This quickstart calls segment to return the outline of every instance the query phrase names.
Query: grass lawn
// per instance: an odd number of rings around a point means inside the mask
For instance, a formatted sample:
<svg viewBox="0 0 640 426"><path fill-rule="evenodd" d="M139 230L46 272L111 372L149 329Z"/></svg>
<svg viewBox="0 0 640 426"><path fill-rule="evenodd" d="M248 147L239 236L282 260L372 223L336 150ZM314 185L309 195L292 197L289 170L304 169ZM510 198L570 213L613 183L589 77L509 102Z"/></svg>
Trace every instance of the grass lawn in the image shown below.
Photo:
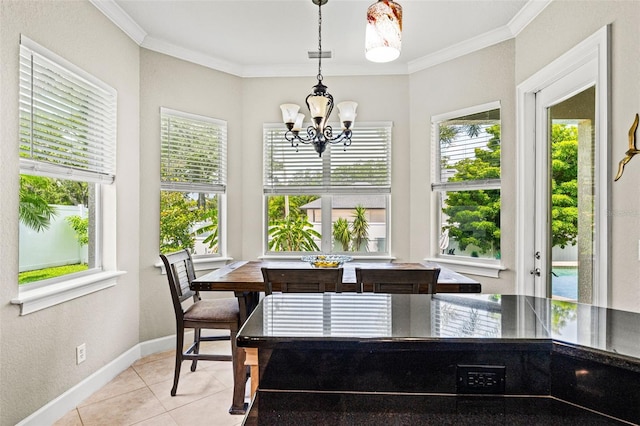
<svg viewBox="0 0 640 426"><path fill-rule="evenodd" d="M80 264L68 265L23 272L19 274L19 285L37 281L44 280L78 272L83 271L88 269L88 264Z"/></svg>

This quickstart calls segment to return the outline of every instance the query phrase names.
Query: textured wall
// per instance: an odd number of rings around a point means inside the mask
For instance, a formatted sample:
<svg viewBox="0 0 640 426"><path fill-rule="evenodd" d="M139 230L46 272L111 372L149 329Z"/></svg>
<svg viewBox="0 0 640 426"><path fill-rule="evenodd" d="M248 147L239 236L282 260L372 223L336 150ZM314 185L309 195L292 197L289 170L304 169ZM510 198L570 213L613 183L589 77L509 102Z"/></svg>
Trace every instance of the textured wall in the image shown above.
<svg viewBox="0 0 640 426"><path fill-rule="evenodd" d="M4 1L0 2L0 62L2 66L0 85L0 182L0 235L0 269L2 273L0 284L0 388L0 425L13 425L84 379L136 344L139 340L138 311L138 268L139 246L138 232L139 180L138 118L139 110L139 48L88 1ZM9 302L18 295L18 132L18 52L21 33L109 84L118 91L118 132L117 205L107 220L113 225L109 234L117 239L117 257L107 260L128 273L120 277L117 286L24 316L19 316L19 307ZM84 342L87 346L87 361L79 366L75 361L75 347Z"/></svg>

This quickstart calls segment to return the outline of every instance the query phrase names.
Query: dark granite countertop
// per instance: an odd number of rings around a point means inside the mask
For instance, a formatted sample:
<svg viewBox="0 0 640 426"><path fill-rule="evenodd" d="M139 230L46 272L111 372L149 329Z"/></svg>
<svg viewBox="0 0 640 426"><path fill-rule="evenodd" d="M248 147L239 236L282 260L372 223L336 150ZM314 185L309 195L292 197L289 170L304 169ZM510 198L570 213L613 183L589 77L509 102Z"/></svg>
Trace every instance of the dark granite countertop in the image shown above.
<svg viewBox="0 0 640 426"><path fill-rule="evenodd" d="M245 347L268 347L288 341L327 342L386 342L415 341L478 342L536 342L551 341L561 343L565 346L588 349L614 356L631 363L640 362L640 314L609 309L569 302L525 296L476 294L464 295L414 295L355 293L325 293L321 294L274 294L263 299L238 334L238 345Z"/></svg>
<svg viewBox="0 0 640 426"><path fill-rule="evenodd" d="M259 391L243 424L247 426L264 425L425 425L503 425L515 426L520 425L561 425L612 425L629 424L606 416L583 409L551 397L500 397L440 395L402 395L371 393L332 393L271 391Z"/></svg>

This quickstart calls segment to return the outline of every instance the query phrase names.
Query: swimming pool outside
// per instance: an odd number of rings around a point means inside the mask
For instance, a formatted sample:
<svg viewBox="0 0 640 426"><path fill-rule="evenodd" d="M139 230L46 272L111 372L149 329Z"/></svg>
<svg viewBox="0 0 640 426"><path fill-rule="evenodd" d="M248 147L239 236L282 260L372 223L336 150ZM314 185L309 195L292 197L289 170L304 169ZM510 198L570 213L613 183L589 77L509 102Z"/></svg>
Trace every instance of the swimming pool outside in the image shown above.
<svg viewBox="0 0 640 426"><path fill-rule="evenodd" d="M577 300L578 296L578 274L577 276L578 269L575 267L554 267L552 277L552 296L555 296L573 300Z"/></svg>

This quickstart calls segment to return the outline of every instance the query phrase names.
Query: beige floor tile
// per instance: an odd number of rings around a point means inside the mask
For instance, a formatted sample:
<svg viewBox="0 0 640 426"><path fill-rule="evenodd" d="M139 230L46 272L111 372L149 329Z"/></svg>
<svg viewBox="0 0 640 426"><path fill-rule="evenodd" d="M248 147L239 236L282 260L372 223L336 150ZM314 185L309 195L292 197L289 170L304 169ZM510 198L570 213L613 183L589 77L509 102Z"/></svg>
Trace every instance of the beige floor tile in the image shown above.
<svg viewBox="0 0 640 426"><path fill-rule="evenodd" d="M133 368L147 385L150 385L169 380L169 379L173 380L175 360L172 356L167 358L163 358L149 362L136 365L133 366ZM183 362L182 369L187 368L187 370L190 366Z"/></svg>
<svg viewBox="0 0 640 426"><path fill-rule="evenodd" d="M147 387L136 390L115 397L82 407L78 408L82 422L84 426L101 425L130 425L162 414L166 411L160 402Z"/></svg>
<svg viewBox="0 0 640 426"><path fill-rule="evenodd" d="M77 408L67 413L65 416L54 423L54 426L82 426L82 424Z"/></svg>
<svg viewBox="0 0 640 426"><path fill-rule="evenodd" d="M172 418L168 412L163 414L135 424L135 426L179 426Z"/></svg>
<svg viewBox="0 0 640 426"><path fill-rule="evenodd" d="M175 350L171 350L167 351L161 352L144 357L134 362L133 366L135 366L155 361L166 358L173 358L175 355Z"/></svg>
<svg viewBox="0 0 640 426"><path fill-rule="evenodd" d="M233 388L232 363L227 361L200 361L196 372L190 372L190 361L183 362L177 397L170 397L170 391L173 381L174 361L175 351L167 351L142 358L108 384L85 400L78 408L71 411L56 423L55 426L89 426L93 425L124 426L130 425L145 426L207 425L234 426L241 425L244 416L228 414L228 410L231 405ZM229 341L203 343L202 352L227 354L231 353ZM248 402L250 383L247 384L246 402Z"/></svg>
<svg viewBox="0 0 640 426"><path fill-rule="evenodd" d="M145 383L135 371L132 367L130 367L119 375L109 383L89 397L78 406L81 407L97 402L138 389L145 387Z"/></svg>
<svg viewBox="0 0 640 426"><path fill-rule="evenodd" d="M228 387L216 378L210 369L199 369L192 373L188 368L182 370L177 390L176 396L171 397L170 392L173 383L173 379L148 386L167 411L174 409L210 395L219 393ZM229 397L229 405L231 402L231 397Z"/></svg>
<svg viewBox="0 0 640 426"><path fill-rule="evenodd" d="M228 413L231 403L231 390L226 390L221 392L201 399L176 409L170 411L169 413L179 426L200 426L198 425L209 426L213 425L220 426L233 426L240 425L245 417L241 415L232 415Z"/></svg>

